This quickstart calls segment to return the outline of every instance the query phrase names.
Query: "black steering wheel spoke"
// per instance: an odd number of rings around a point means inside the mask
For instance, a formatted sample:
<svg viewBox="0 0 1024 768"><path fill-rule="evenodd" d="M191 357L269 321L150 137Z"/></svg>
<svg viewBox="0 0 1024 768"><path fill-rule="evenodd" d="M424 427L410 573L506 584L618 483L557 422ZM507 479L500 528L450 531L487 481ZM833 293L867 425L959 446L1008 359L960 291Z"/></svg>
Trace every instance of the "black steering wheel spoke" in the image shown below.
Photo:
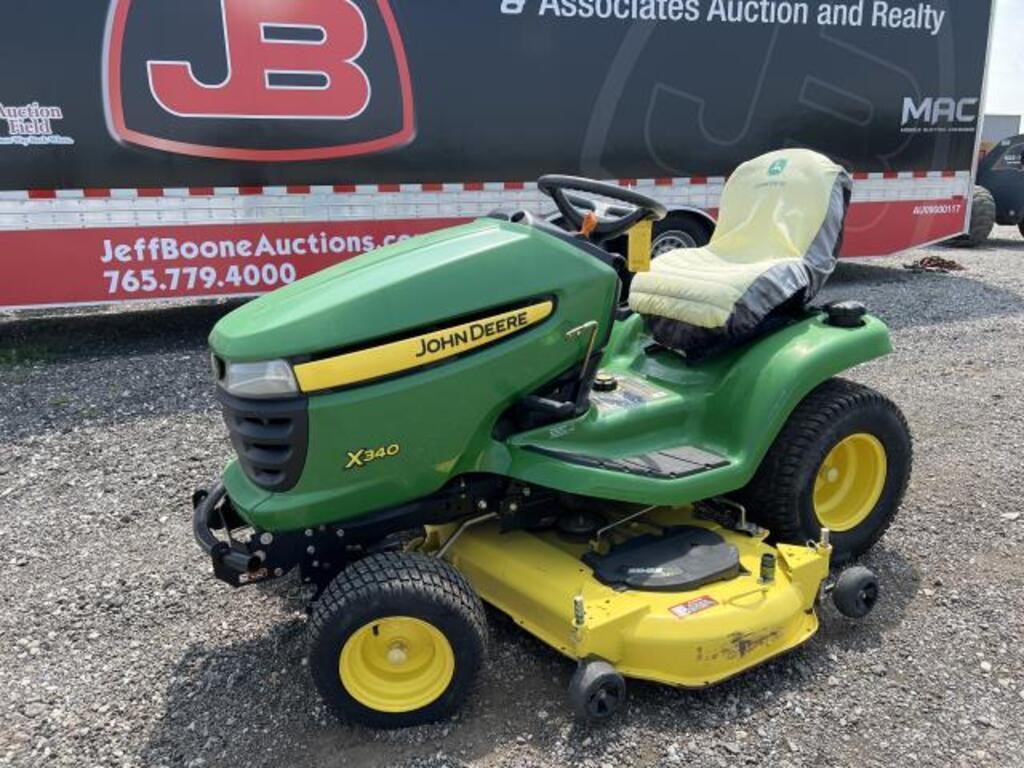
<svg viewBox="0 0 1024 768"><path fill-rule="evenodd" d="M667 216L667 208L657 200L630 189L616 185L580 177L560 175L545 175L538 180L538 188L552 199L562 216L577 230L582 230L587 214L592 213L598 216L598 222L591 234L593 239L600 243L612 240L624 234L636 224L645 220L657 221ZM605 198L622 203L629 207L625 213L584 196L570 192L581 193Z"/></svg>

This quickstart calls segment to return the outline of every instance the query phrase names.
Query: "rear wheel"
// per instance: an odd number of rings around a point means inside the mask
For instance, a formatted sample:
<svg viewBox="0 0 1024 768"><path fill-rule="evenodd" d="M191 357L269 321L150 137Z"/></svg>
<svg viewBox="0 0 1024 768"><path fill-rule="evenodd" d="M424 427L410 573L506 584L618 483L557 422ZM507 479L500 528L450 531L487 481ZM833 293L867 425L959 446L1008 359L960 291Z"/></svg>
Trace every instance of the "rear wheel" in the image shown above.
<svg viewBox="0 0 1024 768"><path fill-rule="evenodd" d="M822 527L830 529L834 563L843 563L864 553L879 539L894 518L906 488L912 463L912 442L907 422L895 404L872 389L841 379L833 379L818 387L798 405L770 449L750 484L739 495L753 520L770 530L775 540L798 543L819 539Z"/></svg>
<svg viewBox="0 0 1024 768"><path fill-rule="evenodd" d="M314 681L326 704L343 719L375 727L406 727L434 721L451 715L465 698L477 674L486 645L486 623L482 605L464 578L447 563L416 553L387 553L367 557L337 575L314 605L311 622L310 666Z"/></svg>

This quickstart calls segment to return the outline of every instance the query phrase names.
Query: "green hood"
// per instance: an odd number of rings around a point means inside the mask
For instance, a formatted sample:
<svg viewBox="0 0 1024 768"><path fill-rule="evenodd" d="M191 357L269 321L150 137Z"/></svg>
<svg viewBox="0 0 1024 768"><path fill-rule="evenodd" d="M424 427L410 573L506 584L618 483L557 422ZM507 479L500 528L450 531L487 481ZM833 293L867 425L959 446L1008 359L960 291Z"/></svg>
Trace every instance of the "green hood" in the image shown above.
<svg viewBox="0 0 1024 768"><path fill-rule="evenodd" d="M595 260L559 239L526 227L490 219L482 220L418 237L353 258L248 303L219 321L209 339L214 352L228 360L240 361L302 356L355 345L413 328L427 327L438 322L519 301L524 297L556 294L559 287L572 288L574 262L578 279L582 270L594 270ZM554 286L552 259L558 259L558 287Z"/></svg>

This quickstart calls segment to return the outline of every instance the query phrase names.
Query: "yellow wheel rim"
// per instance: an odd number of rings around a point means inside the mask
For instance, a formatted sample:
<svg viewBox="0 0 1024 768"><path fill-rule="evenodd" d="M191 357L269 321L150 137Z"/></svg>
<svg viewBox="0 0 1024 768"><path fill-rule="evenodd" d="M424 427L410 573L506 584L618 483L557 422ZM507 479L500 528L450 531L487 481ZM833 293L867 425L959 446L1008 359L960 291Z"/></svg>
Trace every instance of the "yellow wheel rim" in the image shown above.
<svg viewBox="0 0 1024 768"><path fill-rule="evenodd" d="M396 616L378 619L356 630L344 644L339 657L339 673L343 687L356 701L373 710L393 713L410 712L427 706L439 698L448 687L454 675L455 663L453 650L445 635L432 624L416 618Z"/></svg>
<svg viewBox="0 0 1024 768"><path fill-rule="evenodd" d="M815 480L813 499L815 512L821 525L837 532L844 532L854 529L868 518L882 494L887 474L887 459L884 447L875 436L865 433L857 433L844 438L828 454L820 467Z"/></svg>

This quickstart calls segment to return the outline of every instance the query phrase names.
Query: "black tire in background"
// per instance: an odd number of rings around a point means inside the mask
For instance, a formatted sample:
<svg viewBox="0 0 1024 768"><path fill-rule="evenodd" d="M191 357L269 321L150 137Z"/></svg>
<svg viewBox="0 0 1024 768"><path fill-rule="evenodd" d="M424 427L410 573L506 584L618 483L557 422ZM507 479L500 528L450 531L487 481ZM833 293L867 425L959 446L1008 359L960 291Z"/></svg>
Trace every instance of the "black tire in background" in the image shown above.
<svg viewBox="0 0 1024 768"><path fill-rule="evenodd" d="M702 222L695 216L675 213L654 224L652 243L652 259L664 253L677 248L688 248L701 247L707 244L710 240L712 229L710 224Z"/></svg>
<svg viewBox="0 0 1024 768"><path fill-rule="evenodd" d="M875 544L889 526L901 502L908 483L912 462L912 440L906 420L896 405L876 391L844 379L831 379L816 388L796 407L766 455L751 482L735 496L746 508L752 520L770 531L773 540L799 544L818 540L823 527L815 507L815 484L826 459L839 444L853 436L865 435L881 444L885 459L885 473L877 500L864 519L849 530L832 532L833 564L842 564L863 554Z"/></svg>
<svg viewBox="0 0 1024 768"><path fill-rule="evenodd" d="M973 198L969 230L967 234L952 240L950 244L959 247L972 248L983 244L989 237L996 223L996 202L991 192L983 186L975 185L973 189Z"/></svg>
<svg viewBox="0 0 1024 768"><path fill-rule="evenodd" d="M383 553L364 558L345 569L331 582L313 606L310 624L309 664L315 685L329 708L341 719L379 728L409 727L436 721L454 714L471 688L484 656L487 642L486 619L481 601L461 574L446 562L418 553ZM448 646L442 652L454 658L453 670L443 678L448 681L432 700L408 711L388 711L369 706L350 691L343 679L343 654L350 639L378 634L378 626L401 620L409 625L428 627L427 632L446 641ZM372 682L376 673L371 665L364 665Z"/></svg>

